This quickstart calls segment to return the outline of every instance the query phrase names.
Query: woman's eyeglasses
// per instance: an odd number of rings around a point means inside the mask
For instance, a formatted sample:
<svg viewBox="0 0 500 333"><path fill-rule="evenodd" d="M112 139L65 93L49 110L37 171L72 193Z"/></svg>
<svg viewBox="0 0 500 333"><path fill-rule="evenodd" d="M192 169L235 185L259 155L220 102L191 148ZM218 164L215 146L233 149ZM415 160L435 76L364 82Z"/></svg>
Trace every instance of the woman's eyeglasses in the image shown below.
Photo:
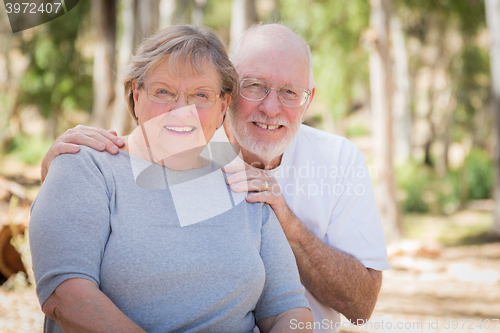
<svg viewBox="0 0 500 333"><path fill-rule="evenodd" d="M177 100L182 93L184 95L188 104L193 104L199 108L209 108L215 105L217 98L220 98L220 94L216 94L214 91L205 89L196 89L191 91L185 92L178 92L173 88L163 84L157 83L153 83L146 89L148 99L152 102L160 104L169 104Z"/></svg>

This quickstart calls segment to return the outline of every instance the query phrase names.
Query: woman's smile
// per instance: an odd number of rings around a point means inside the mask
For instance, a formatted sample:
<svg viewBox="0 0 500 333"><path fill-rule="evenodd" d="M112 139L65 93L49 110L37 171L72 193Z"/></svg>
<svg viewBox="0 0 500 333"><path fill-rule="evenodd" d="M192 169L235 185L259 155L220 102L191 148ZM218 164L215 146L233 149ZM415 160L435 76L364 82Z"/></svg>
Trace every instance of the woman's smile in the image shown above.
<svg viewBox="0 0 500 333"><path fill-rule="evenodd" d="M196 128L195 126L171 126L167 125L163 127L170 132L174 132L171 134L180 135L188 135L197 129Z"/></svg>

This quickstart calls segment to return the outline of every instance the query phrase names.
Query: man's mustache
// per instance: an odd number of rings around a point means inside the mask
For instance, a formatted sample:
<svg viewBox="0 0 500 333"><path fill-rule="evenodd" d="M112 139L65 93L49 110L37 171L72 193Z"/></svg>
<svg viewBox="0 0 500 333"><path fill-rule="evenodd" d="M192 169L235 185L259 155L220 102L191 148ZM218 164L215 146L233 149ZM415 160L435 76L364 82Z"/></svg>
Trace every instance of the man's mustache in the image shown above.
<svg viewBox="0 0 500 333"><path fill-rule="evenodd" d="M266 116L251 116L246 119L247 122L252 122L263 123L269 125L281 125L286 127L290 127L288 121L279 116L271 118Z"/></svg>

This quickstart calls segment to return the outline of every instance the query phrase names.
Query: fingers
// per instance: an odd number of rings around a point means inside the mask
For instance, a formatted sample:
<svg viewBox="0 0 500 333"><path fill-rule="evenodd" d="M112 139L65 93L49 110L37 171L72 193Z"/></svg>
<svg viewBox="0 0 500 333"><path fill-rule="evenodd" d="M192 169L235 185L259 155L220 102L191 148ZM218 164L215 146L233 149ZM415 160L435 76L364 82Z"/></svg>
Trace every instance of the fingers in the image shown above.
<svg viewBox="0 0 500 333"><path fill-rule="evenodd" d="M260 179L251 179L253 180L243 181L237 182L230 185L231 190L235 192L239 192L266 191L269 187L266 182L266 180Z"/></svg>
<svg viewBox="0 0 500 333"><path fill-rule="evenodd" d="M228 185L231 185L238 182L242 182L254 179L260 179L269 181L273 177L270 177L264 172L262 170L254 169L250 167L251 168L244 171L240 171L235 173L228 177L227 177L226 181Z"/></svg>
<svg viewBox="0 0 500 333"><path fill-rule="evenodd" d="M124 145L123 139L122 140L111 133L103 129L90 127L81 125L78 126L65 132L58 140L69 143L84 145L96 150L101 151L105 150L112 154L116 154L120 150L117 148Z"/></svg>
<svg viewBox="0 0 500 333"><path fill-rule="evenodd" d="M74 144L62 142L55 142L49 150L42 161L41 170L41 180L43 184L43 180L44 181L51 163L54 158L61 154L70 153L75 153L79 151L80 147Z"/></svg>
<svg viewBox="0 0 500 333"><path fill-rule="evenodd" d="M258 202L262 202L270 204L271 206L275 205L283 200L281 193L281 189L277 183L272 186L270 186L268 190L264 191L251 192L246 195L246 200L251 203Z"/></svg>
<svg viewBox="0 0 500 333"><path fill-rule="evenodd" d="M244 172L238 172L226 178L226 183L229 185L236 184L234 183L244 182L248 180L247 174L245 170Z"/></svg>
<svg viewBox="0 0 500 333"><path fill-rule="evenodd" d="M271 204L273 203L272 199L274 198L266 191L267 192L261 192L249 193L246 197L247 202L253 203L257 202L261 202Z"/></svg>
<svg viewBox="0 0 500 333"><path fill-rule="evenodd" d="M70 143L61 142L59 143L55 143L49 151L47 155L50 153L53 155L52 159L61 154L71 153L70 154L76 153L80 150L80 146Z"/></svg>
<svg viewBox="0 0 500 333"><path fill-rule="evenodd" d="M118 136L117 132L113 130L108 130L109 133L115 136Z"/></svg>
<svg viewBox="0 0 500 333"><path fill-rule="evenodd" d="M225 173L229 173L231 174L240 172L245 171L252 168L252 167L244 163L236 163L232 164L229 164L225 165L222 169Z"/></svg>

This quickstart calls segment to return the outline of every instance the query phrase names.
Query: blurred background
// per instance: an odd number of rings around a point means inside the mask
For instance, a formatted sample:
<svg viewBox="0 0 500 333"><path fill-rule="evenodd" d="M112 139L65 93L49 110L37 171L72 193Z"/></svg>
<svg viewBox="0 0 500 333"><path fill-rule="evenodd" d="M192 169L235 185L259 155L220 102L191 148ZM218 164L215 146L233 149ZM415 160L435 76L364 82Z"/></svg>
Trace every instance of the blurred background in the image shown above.
<svg viewBox="0 0 500 333"><path fill-rule="evenodd" d="M496 172L499 168L497 148L500 120L500 0L494 0L102 0L83 1L62 17L28 30L12 33L6 12L0 5L0 284L0 332L40 332L43 320L34 292L26 230L29 222L29 208L40 187L40 162L53 141L66 130L79 124L94 125L126 134L133 128L123 97L122 72L141 40L155 30L179 23L204 24L216 30L229 47L245 29L257 22L281 22L299 33L311 47L316 84L316 96L307 114L306 124L346 137L358 145L369 165L385 230L392 270L387 273L373 320L410 323L422 323L422 328L387 329L380 326L362 329L345 328L341 331L399 332L445 332L445 320L472 319L476 325L473 329L462 327L461 332L495 332L494 319L500 318L500 205L495 205ZM439 320L438 330L431 330L429 320Z"/></svg>

